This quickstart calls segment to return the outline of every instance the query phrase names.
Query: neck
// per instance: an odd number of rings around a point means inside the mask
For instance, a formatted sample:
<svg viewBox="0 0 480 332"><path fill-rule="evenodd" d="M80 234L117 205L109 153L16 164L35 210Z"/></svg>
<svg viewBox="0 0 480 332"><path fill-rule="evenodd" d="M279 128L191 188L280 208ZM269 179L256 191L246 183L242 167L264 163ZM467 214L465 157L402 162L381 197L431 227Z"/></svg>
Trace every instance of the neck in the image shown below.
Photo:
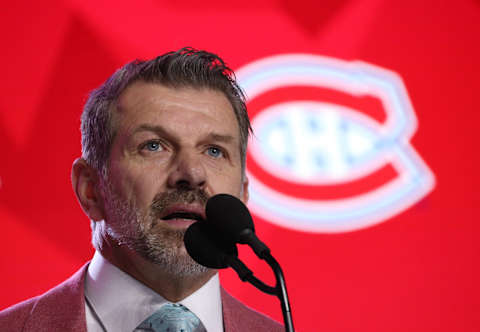
<svg viewBox="0 0 480 332"><path fill-rule="evenodd" d="M179 276L171 273L161 266L147 260L125 246L121 246L112 241L108 241L109 243L102 246L100 252L105 259L123 271L144 284L159 294L167 300L171 302L178 302L189 296L200 288L218 271L210 269L203 273Z"/></svg>

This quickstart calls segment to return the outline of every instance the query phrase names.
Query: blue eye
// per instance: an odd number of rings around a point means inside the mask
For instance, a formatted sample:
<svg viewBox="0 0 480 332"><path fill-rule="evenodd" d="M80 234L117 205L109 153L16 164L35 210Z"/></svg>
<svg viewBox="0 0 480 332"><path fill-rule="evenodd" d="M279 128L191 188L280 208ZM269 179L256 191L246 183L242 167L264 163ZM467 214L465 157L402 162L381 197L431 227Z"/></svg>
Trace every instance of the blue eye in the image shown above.
<svg viewBox="0 0 480 332"><path fill-rule="evenodd" d="M152 151L156 151L160 150L161 146L159 142L157 141L148 141L144 146L147 150Z"/></svg>
<svg viewBox="0 0 480 332"><path fill-rule="evenodd" d="M219 158L223 156L223 154L222 150L216 147L209 147L207 150L208 155L215 158Z"/></svg>

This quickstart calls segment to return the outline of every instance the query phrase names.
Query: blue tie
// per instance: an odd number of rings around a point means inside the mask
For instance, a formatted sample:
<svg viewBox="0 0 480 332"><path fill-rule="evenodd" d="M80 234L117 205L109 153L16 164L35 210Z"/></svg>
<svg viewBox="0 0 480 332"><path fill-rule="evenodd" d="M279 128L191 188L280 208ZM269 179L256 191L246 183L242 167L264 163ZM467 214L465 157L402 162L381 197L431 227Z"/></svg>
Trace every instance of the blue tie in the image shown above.
<svg viewBox="0 0 480 332"><path fill-rule="evenodd" d="M180 304L167 303L142 322L135 330L136 331L165 332L201 332L206 331L203 325L198 318L189 310L184 306Z"/></svg>

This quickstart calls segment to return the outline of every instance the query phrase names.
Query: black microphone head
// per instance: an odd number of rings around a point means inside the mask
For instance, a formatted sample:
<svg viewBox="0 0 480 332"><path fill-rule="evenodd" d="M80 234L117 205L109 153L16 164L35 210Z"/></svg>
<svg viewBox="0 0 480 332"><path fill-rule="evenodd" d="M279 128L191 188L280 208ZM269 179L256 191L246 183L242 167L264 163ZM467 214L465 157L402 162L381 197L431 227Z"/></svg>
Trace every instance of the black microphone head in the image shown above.
<svg viewBox="0 0 480 332"><path fill-rule="evenodd" d="M216 269L228 268L227 260L227 256L233 256L237 257L238 253L236 245L233 243L224 242L216 236L209 228L205 221L198 221L190 225L185 234L184 239L185 246L188 253L197 263L206 267Z"/></svg>
<svg viewBox="0 0 480 332"><path fill-rule="evenodd" d="M206 214L207 222L211 223L211 227L215 228L223 236L227 237L228 241L236 243L242 243L241 240L242 235L246 232L254 233L254 226L253 221L248 209L240 199L228 194L219 194L214 196L213 196L207 201L206 208Z"/></svg>

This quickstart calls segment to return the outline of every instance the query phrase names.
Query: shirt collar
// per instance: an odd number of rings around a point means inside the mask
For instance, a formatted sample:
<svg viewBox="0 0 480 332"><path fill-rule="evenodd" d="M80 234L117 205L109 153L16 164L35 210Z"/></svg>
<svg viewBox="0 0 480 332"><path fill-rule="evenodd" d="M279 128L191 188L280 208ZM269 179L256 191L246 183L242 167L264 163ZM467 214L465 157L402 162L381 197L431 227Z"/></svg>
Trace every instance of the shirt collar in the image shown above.
<svg viewBox="0 0 480 332"><path fill-rule="evenodd" d="M132 331L144 320L168 301L148 287L113 265L98 252L96 252L88 268L85 284L85 295L99 319L108 331ZM198 290L180 302L198 317L209 332L223 331L222 308L218 272Z"/></svg>

